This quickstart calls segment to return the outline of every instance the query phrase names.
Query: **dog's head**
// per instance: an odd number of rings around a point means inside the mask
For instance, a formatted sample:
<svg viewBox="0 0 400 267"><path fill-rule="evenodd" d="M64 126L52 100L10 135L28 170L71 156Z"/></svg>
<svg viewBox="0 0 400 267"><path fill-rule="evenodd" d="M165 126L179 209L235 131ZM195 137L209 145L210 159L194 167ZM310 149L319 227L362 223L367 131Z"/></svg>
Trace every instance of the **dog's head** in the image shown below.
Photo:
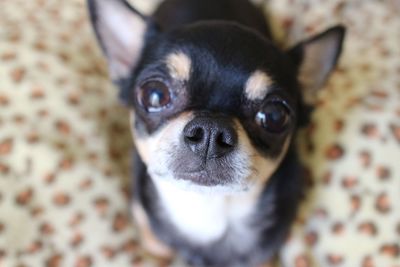
<svg viewBox="0 0 400 267"><path fill-rule="evenodd" d="M122 100L132 107L132 129L137 149L151 176L156 179L169 180L195 189L245 190L255 183L267 181L285 156L297 128L305 120L306 112L315 100L315 93L324 83L335 65L341 50L344 29L338 26L303 42L288 51L282 51L271 42L255 31L230 22L212 21L186 25L167 32L160 30L150 17L142 15L123 0L88 0L93 25L99 41L107 58L111 77L120 87Z"/></svg>

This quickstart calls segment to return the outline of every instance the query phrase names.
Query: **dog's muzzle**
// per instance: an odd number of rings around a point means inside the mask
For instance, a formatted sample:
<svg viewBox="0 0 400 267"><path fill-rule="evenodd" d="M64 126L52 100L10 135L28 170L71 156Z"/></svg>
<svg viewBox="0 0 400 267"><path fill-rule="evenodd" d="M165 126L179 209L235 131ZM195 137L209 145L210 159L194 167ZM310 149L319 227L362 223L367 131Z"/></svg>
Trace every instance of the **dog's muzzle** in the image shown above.
<svg viewBox="0 0 400 267"><path fill-rule="evenodd" d="M199 185L209 186L224 185L233 183L238 173L235 154L237 154L239 145L239 138L232 119L227 116L210 114L205 115L201 114L196 116L186 124L181 133L181 138L178 152L176 157L172 161L170 166L174 173L174 177L181 180L187 180Z"/></svg>

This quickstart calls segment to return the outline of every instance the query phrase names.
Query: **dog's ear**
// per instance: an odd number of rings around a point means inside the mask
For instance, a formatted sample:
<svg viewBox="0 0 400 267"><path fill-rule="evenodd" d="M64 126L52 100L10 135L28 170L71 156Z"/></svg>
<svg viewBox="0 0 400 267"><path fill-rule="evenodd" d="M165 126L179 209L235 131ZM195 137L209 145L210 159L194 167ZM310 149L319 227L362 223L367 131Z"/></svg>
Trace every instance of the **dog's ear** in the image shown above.
<svg viewBox="0 0 400 267"><path fill-rule="evenodd" d="M154 32L154 26L151 20L147 17L141 14L136 10L125 0L88 0L88 6L90 18L99 43L107 59L109 67L109 72L111 77L114 82L118 82L128 77L134 69L141 57L142 52L150 32Z"/></svg>
<svg viewBox="0 0 400 267"><path fill-rule="evenodd" d="M298 44L294 48L290 49L288 53L298 69L298 79L302 88L303 98L306 105L311 106L315 105L317 91L322 87L328 78L330 73L335 67L342 50L342 45L345 33L345 28L342 26L336 26L330 29Z"/></svg>

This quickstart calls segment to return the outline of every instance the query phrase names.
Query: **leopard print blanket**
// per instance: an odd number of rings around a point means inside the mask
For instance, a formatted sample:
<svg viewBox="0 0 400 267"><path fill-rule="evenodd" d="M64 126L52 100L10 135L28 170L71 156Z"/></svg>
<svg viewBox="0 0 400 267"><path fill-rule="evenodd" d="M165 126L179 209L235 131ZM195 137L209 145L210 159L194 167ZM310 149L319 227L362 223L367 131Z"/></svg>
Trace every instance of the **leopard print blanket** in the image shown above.
<svg viewBox="0 0 400 267"><path fill-rule="evenodd" d="M145 254L140 247L129 210L129 156L132 146L128 126L127 111L118 105L115 88L109 82L104 62L89 25L83 0L1 0L0 5L0 266L8 267L39 266L109 267L134 266L183 266L179 259L172 263L160 261ZM307 169L309 190L290 236L279 256L278 266L293 267L343 266L350 267L400 267L400 0L271 0L260 1L269 15L277 39L286 46L337 23L346 24L348 31L344 53L337 70L319 97L318 106L310 126L302 132L298 140L298 146ZM135 0L140 8L148 13L154 6L155 0Z"/></svg>

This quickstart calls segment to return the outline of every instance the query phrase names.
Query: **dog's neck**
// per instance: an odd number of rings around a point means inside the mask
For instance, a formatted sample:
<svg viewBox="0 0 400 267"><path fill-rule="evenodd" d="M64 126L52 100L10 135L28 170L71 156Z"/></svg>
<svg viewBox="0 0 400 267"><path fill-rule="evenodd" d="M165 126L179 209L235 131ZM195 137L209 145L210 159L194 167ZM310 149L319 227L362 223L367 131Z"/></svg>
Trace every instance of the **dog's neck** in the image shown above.
<svg viewBox="0 0 400 267"><path fill-rule="evenodd" d="M250 219L256 210L257 203L262 190L262 185L254 185L246 191L240 192L218 192L218 189L209 192L205 192L200 190L187 190L177 182L173 183L169 180L153 178L154 184L161 201L160 203L171 223L187 238L193 243L204 244L211 243L220 240L229 231L231 236L242 236L248 232L250 235ZM242 243L242 249L249 247ZM254 240L249 237L249 245Z"/></svg>

